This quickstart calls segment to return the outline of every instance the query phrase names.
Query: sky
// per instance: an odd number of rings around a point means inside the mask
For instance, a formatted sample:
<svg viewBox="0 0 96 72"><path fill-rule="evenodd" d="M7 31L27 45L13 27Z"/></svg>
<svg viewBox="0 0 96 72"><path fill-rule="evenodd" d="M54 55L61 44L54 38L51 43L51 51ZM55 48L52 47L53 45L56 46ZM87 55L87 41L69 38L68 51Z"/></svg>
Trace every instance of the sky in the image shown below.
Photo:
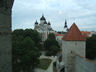
<svg viewBox="0 0 96 72"><path fill-rule="evenodd" d="M51 26L53 29L54 30L58 31L62 31L64 30L64 26L65 20L67 20L67 24L70 29L70 25L71 26L73 22L75 22L77 26L78 26L80 30L85 31L96 31L96 0L15 0L14 5L12 11L12 30L19 29L23 29L30 28L34 29L34 22L37 20L40 24L40 19L43 13L44 15L46 19L46 20L51 22Z"/></svg>

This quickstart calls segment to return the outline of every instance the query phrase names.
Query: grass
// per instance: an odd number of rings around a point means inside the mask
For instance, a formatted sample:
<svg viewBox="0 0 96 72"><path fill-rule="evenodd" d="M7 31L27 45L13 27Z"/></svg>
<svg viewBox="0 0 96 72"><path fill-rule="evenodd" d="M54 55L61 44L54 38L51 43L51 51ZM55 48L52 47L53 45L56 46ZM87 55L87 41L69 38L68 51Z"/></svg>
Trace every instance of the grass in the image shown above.
<svg viewBox="0 0 96 72"><path fill-rule="evenodd" d="M38 65L38 69L39 68L46 70L48 68L52 61L51 59L43 58L44 59L40 59L40 61Z"/></svg>

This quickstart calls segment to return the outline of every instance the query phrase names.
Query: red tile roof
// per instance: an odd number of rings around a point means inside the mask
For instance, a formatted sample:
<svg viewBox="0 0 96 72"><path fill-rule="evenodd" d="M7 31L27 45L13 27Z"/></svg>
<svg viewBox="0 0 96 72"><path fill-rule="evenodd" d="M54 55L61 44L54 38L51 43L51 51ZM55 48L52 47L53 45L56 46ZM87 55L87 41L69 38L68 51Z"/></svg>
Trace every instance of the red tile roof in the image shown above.
<svg viewBox="0 0 96 72"><path fill-rule="evenodd" d="M85 31L81 31L81 33L91 34L91 32Z"/></svg>
<svg viewBox="0 0 96 72"><path fill-rule="evenodd" d="M55 36L64 36L64 34L60 34L56 33Z"/></svg>
<svg viewBox="0 0 96 72"><path fill-rule="evenodd" d="M73 23L69 30L63 38L63 40L70 41L82 41L86 40L84 36L83 36L75 23Z"/></svg>
<svg viewBox="0 0 96 72"><path fill-rule="evenodd" d="M91 32L85 31L81 31L81 34L87 38L88 37L90 37Z"/></svg>

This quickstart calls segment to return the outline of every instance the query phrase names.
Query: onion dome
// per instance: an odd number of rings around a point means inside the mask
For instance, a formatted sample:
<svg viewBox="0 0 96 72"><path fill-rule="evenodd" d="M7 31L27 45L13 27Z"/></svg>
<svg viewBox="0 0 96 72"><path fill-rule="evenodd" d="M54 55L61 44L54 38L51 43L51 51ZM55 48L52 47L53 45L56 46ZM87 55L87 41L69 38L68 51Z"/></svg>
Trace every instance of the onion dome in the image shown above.
<svg viewBox="0 0 96 72"><path fill-rule="evenodd" d="M45 21L44 24L47 24L47 21Z"/></svg>
<svg viewBox="0 0 96 72"><path fill-rule="evenodd" d="M42 20L46 20L44 16L42 15L43 16L39 19Z"/></svg>
<svg viewBox="0 0 96 72"><path fill-rule="evenodd" d="M48 24L49 25L51 25L49 21Z"/></svg>
<svg viewBox="0 0 96 72"><path fill-rule="evenodd" d="M36 24L38 24L37 19L35 23Z"/></svg>

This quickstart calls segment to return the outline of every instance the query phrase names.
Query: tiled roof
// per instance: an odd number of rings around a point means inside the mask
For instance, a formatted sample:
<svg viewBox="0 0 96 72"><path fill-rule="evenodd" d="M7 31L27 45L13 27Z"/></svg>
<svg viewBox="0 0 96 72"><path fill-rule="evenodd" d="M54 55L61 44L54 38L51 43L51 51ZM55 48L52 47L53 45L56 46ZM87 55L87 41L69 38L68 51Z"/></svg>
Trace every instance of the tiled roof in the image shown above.
<svg viewBox="0 0 96 72"><path fill-rule="evenodd" d="M82 32L80 33L91 34L91 32L85 31L81 31Z"/></svg>
<svg viewBox="0 0 96 72"><path fill-rule="evenodd" d="M64 36L64 34L60 34L56 33L55 36Z"/></svg>
<svg viewBox="0 0 96 72"><path fill-rule="evenodd" d="M69 30L63 38L63 40L70 41L82 41L86 40L84 36L83 36L78 28L75 23L73 23Z"/></svg>
<svg viewBox="0 0 96 72"><path fill-rule="evenodd" d="M88 37L90 37L91 33L92 32L85 31L81 31L81 34L87 38Z"/></svg>

